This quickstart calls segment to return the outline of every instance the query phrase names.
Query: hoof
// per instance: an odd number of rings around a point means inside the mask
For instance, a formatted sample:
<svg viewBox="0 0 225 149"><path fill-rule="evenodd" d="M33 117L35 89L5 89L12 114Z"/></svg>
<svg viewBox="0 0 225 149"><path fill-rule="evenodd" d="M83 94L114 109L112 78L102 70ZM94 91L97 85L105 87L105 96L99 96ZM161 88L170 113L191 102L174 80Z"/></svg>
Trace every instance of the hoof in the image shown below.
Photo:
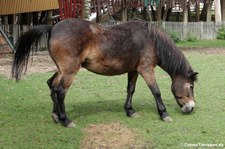
<svg viewBox="0 0 225 149"><path fill-rule="evenodd" d="M71 122L65 127L70 128L76 127L75 126L75 124L73 122Z"/></svg>
<svg viewBox="0 0 225 149"><path fill-rule="evenodd" d="M169 117L171 116L165 116L167 117L163 118L163 121L167 122L171 122L173 120Z"/></svg>
<svg viewBox="0 0 225 149"><path fill-rule="evenodd" d="M59 123L59 119L57 114L53 113L52 112L51 116L55 123Z"/></svg>
<svg viewBox="0 0 225 149"><path fill-rule="evenodd" d="M134 113L129 117L133 118L137 118L140 117L136 112Z"/></svg>

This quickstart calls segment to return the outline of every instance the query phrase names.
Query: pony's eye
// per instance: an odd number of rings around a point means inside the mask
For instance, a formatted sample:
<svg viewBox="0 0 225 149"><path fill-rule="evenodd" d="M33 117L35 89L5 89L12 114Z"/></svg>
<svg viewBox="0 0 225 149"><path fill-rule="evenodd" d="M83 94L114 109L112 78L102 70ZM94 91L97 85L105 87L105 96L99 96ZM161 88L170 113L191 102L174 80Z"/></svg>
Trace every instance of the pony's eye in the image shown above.
<svg viewBox="0 0 225 149"><path fill-rule="evenodd" d="M175 98L178 99L182 99L182 97L178 96L175 95Z"/></svg>

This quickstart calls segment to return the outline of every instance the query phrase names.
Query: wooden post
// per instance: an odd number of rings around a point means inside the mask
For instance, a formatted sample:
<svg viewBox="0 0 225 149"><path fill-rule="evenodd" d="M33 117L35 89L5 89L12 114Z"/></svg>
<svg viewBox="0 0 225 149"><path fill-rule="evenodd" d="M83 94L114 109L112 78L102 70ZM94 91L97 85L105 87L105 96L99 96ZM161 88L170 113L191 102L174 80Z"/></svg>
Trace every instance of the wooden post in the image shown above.
<svg viewBox="0 0 225 149"><path fill-rule="evenodd" d="M51 17L52 19L52 14L53 14L52 10L49 10L47 13L47 24L51 24L50 25L52 24Z"/></svg>
<svg viewBox="0 0 225 149"><path fill-rule="evenodd" d="M33 25L39 25L39 12L34 12L32 13L33 15Z"/></svg>
<svg viewBox="0 0 225 149"><path fill-rule="evenodd" d="M13 25L12 23L13 27L13 34L12 32L13 39L13 44L14 46L17 40L18 40L19 34L19 25L15 22L17 22L17 18L16 14L13 14Z"/></svg>
<svg viewBox="0 0 225 149"><path fill-rule="evenodd" d="M2 23L5 25L9 24L8 23L8 16L6 15L5 14L2 18Z"/></svg>
<svg viewBox="0 0 225 149"><path fill-rule="evenodd" d="M5 15L1 18L3 19L2 21L3 25L4 23L3 30L6 31L7 36L9 32L8 18L8 15Z"/></svg>
<svg viewBox="0 0 225 149"><path fill-rule="evenodd" d="M33 23L32 20L32 14L30 13L22 13L21 15L22 19L21 24L24 25L28 25L28 26L32 24Z"/></svg>

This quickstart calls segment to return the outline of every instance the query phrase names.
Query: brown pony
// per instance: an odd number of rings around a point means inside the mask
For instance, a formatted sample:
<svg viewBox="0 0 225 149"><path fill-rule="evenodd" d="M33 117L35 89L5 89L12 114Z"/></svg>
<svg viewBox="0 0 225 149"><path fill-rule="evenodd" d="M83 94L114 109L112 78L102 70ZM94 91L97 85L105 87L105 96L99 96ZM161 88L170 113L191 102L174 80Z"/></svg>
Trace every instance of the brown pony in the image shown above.
<svg viewBox="0 0 225 149"><path fill-rule="evenodd" d="M51 96L53 103L52 119L56 122L60 122L67 127L73 127L74 123L66 116L64 101L65 96L78 70L82 67L97 74L110 76L128 73L127 97L124 106L127 116L132 117L137 115L132 107L132 96L135 90L135 84L139 74L143 77L155 98L158 112L162 120L167 121L172 121L162 100L160 91L155 78L154 69L157 65L167 72L170 75L172 82L171 88L178 104L184 113L190 113L194 107L194 82L197 78L197 73L193 71L189 63L181 52L176 46L174 42L162 31L144 21L136 20L130 21L122 24L109 27L104 27L92 22L76 19L68 19L58 23L52 27L47 25L30 30L20 37L15 47L15 54L12 69L12 76L18 80L26 67L28 62L30 51L36 51L39 41L44 34L48 34L48 40L49 54L56 65L58 70L47 82L51 91Z"/></svg>

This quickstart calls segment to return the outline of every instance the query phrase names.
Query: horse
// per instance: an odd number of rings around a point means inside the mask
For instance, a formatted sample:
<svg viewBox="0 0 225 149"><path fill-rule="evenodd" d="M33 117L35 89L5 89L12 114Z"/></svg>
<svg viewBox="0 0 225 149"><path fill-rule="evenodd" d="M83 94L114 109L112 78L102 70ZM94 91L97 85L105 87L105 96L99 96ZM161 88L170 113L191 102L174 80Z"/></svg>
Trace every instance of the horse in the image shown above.
<svg viewBox="0 0 225 149"><path fill-rule="evenodd" d="M195 106L194 91L194 83L197 79L197 72L193 71L192 67L182 52L165 32L145 21L137 20L130 21L117 25L107 27L87 21L74 18L64 20L52 26L48 25L44 25L28 31L19 38L15 46L15 51L12 67L12 77L18 81L26 70L30 53L37 51L39 42L43 35L47 35L48 51L50 56L57 67L57 70L51 78L47 81L51 94L51 98L53 102L53 108L51 116L56 123L60 123L66 127L74 127L75 125L66 115L64 100L67 92L73 81L79 69L82 67L92 72L100 75L111 76L128 73L127 95L124 106L127 117L134 117L138 115L132 105L132 97L135 91L136 82L139 75L144 79L155 99L160 118L164 121L172 121L162 100L161 93L157 84L155 76L154 69L157 66L161 67L170 77L172 82L171 91L175 98L183 113L188 113L192 112Z"/></svg>

